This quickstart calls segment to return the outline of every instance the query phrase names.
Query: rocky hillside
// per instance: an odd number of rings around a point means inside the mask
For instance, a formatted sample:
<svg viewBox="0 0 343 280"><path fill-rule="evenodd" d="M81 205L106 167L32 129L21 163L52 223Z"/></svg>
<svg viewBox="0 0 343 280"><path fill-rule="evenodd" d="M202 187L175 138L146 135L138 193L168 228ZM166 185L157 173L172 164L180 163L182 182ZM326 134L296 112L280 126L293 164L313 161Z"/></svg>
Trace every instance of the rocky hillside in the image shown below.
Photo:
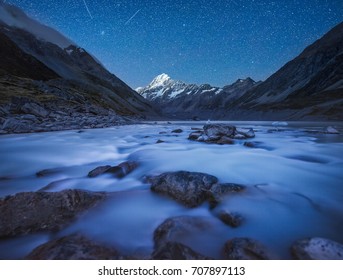
<svg viewBox="0 0 343 280"><path fill-rule="evenodd" d="M248 91L245 95L238 99L233 105L244 110L247 116L259 113L263 116L268 117L272 117L274 113L278 114L285 119L312 119L335 120L342 120L343 114L343 22L331 30L321 38L308 47L297 57L285 65L279 70L265 81L252 90Z"/></svg>
<svg viewBox="0 0 343 280"><path fill-rule="evenodd" d="M240 79L231 85L221 88L212 86L208 84L197 85L195 84L187 84L181 81L176 81L172 79L166 74L161 74L153 79L153 81L146 87L137 88L136 91L149 101L156 107L160 109L160 112L169 117L198 119L199 118L220 118L225 112L226 107L244 94L248 90L254 87L257 83L250 78L244 79Z"/></svg>
<svg viewBox="0 0 343 280"><path fill-rule="evenodd" d="M0 52L0 89L1 93L0 104L0 129L2 133L13 132L25 132L110 126L131 119L143 118L156 115L151 106L138 94L118 78L109 72L91 55L58 32L29 18L19 9L13 6L1 3L0 8L0 37L1 41Z"/></svg>

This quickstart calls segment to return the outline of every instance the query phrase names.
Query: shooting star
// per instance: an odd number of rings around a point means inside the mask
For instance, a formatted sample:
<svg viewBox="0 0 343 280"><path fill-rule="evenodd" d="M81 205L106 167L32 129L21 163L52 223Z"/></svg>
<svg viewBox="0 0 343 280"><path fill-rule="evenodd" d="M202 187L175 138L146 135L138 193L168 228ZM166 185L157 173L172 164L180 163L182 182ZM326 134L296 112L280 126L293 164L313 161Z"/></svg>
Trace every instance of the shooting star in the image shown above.
<svg viewBox="0 0 343 280"><path fill-rule="evenodd" d="M87 4L85 0L83 0L85 7L91 19L93 19L93 16L91 14Z"/></svg>
<svg viewBox="0 0 343 280"><path fill-rule="evenodd" d="M133 16L132 16L126 21L125 25L129 24L132 19L142 10L140 9L134 13Z"/></svg>

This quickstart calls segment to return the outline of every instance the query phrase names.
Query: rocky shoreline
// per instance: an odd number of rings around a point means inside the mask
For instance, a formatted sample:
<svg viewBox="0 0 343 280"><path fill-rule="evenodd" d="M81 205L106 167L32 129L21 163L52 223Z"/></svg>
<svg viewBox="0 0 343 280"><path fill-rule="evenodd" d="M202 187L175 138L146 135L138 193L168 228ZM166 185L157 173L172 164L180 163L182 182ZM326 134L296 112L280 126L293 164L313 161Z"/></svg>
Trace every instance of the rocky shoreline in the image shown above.
<svg viewBox="0 0 343 280"><path fill-rule="evenodd" d="M47 132L52 131L75 130L99 128L103 128L121 125L132 124L138 121L133 118L118 116L114 112L110 112L106 115L98 115L78 113L67 114L63 112L57 112L51 113L45 116L32 112L26 114L16 115L12 115L9 117L1 117L1 107L0 110L0 134L13 134L24 133Z"/></svg>

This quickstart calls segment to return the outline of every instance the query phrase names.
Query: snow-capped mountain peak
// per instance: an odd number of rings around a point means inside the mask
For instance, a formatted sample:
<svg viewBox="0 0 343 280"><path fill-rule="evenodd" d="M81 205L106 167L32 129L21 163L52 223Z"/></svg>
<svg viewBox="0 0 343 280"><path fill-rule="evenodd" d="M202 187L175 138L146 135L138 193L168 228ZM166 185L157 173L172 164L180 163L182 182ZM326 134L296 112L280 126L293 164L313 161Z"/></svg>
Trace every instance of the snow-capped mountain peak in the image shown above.
<svg viewBox="0 0 343 280"><path fill-rule="evenodd" d="M173 81L171 79L167 74L163 73L154 78L153 80L149 85L150 88L161 87L159 86L164 86L168 83Z"/></svg>
<svg viewBox="0 0 343 280"><path fill-rule="evenodd" d="M67 47L70 45L76 45L73 42L54 29L42 24L35 20L29 17L19 8L15 6L1 2L0 3L0 22L2 22L9 26L14 27L28 31L36 37L45 41L50 42L62 48L62 49Z"/></svg>

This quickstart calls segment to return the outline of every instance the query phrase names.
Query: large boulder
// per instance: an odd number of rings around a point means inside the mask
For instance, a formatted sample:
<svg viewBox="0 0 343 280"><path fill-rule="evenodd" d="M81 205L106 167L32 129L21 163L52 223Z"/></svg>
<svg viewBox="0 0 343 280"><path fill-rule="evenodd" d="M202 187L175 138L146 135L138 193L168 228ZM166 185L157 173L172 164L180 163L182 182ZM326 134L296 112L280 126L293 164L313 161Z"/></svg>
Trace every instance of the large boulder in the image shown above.
<svg viewBox="0 0 343 280"><path fill-rule="evenodd" d="M317 237L313 238L310 238L297 241L292 245L291 250L292 254L296 259L305 260L343 260L343 244L341 244L331 240Z"/></svg>
<svg viewBox="0 0 343 280"><path fill-rule="evenodd" d="M212 225L210 218L203 217L187 216L177 216L179 217L174 217L166 219L162 224L158 226L154 233L154 243L155 249L157 249L164 245L168 242L180 242L182 238L183 238L189 235L196 234L207 229L211 227Z"/></svg>
<svg viewBox="0 0 343 280"><path fill-rule="evenodd" d="M236 138L237 136L238 135L242 135L245 139L248 138L254 138L255 136L254 130L251 128L236 128Z"/></svg>
<svg viewBox="0 0 343 280"><path fill-rule="evenodd" d="M26 192L20 193L0 199L0 237L8 237L27 234L42 231L58 231L76 218L78 214L94 206L106 197L106 193L85 191L79 190L66 190L59 192Z"/></svg>
<svg viewBox="0 0 343 280"><path fill-rule="evenodd" d="M156 176L151 176L146 178L147 182L151 184L151 190L157 193L163 194L169 196L179 202L189 207L195 207L199 205L207 199L207 193L214 184L219 180L214 176L203 173L182 171L178 171L176 172L169 172Z"/></svg>
<svg viewBox="0 0 343 280"><path fill-rule="evenodd" d="M249 128L236 128L235 126L224 124L205 124L202 130L191 132L188 138L190 140L201 142L209 143L222 144L220 145L227 144L235 144L234 138L239 140L244 139L256 137L255 136L253 129Z"/></svg>
<svg viewBox="0 0 343 280"><path fill-rule="evenodd" d="M262 260L275 259L275 256L263 245L259 242L255 240L248 238L235 238L226 242L223 249L223 258L230 260Z"/></svg>
<svg viewBox="0 0 343 280"><path fill-rule="evenodd" d="M153 260L207 260L211 258L209 258L200 254L201 253L196 252L189 247L183 244L175 242L168 242L163 245L153 252L152 257Z"/></svg>
<svg viewBox="0 0 343 280"><path fill-rule="evenodd" d="M73 234L54 240L50 241L35 248L25 259L34 260L107 260L120 259L124 258L113 248L110 248L103 245L95 242L79 234Z"/></svg>
<svg viewBox="0 0 343 280"><path fill-rule="evenodd" d="M223 136L229 137L233 137L235 133L236 129L236 127L234 126L222 124L205 124L203 128L204 132L207 136L208 137L213 140L218 140Z"/></svg>

